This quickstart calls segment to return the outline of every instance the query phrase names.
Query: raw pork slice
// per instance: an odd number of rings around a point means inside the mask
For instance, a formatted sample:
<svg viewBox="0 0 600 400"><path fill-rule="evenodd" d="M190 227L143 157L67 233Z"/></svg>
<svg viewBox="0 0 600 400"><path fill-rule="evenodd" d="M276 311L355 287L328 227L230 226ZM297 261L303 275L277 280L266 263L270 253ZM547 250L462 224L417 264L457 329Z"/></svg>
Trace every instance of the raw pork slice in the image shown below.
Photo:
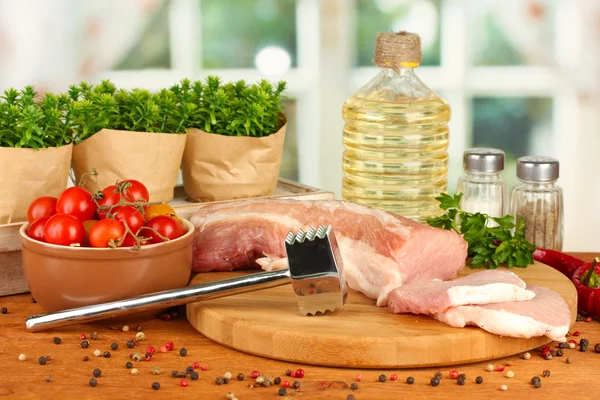
<svg viewBox="0 0 600 400"><path fill-rule="evenodd" d="M208 205L198 210L191 219L196 228L194 247L193 271L197 272L222 271L259 266L266 270L287 268L284 240L288 232L331 224L342 255L348 286L376 300L379 306L385 306L388 292L406 283L438 279L445 280L453 278L464 267L467 254L467 244L461 236L455 232L427 226L387 212L345 201L331 200L300 201L296 200L248 200L232 203Z"/></svg>
<svg viewBox="0 0 600 400"><path fill-rule="evenodd" d="M434 314L438 314L453 306L486 304L504 302L530 300L535 296L534 292L525 289L526 283L512 272L504 270L487 270L479 272L451 281L440 281L414 282L401 286L390 293L388 297L388 307L395 313Z"/></svg>
<svg viewBox="0 0 600 400"><path fill-rule="evenodd" d="M533 291L536 295L532 300L519 302L498 303L494 304L452 307L434 317L439 320L454 327L463 327L467 325L475 325L491 333L503 336L526 338L541 336L546 336L555 341L565 341L571 320L571 314L568 306L559 294L547 288L543 287L528 285L527 289Z"/></svg>

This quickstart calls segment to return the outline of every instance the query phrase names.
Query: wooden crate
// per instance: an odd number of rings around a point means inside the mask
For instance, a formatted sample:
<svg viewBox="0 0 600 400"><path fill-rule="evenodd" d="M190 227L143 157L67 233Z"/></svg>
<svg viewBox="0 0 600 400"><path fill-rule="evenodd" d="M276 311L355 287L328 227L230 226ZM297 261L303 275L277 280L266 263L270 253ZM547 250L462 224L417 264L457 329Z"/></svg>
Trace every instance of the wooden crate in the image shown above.
<svg viewBox="0 0 600 400"><path fill-rule="evenodd" d="M0 225L0 296L24 293L29 291L26 280L23 273L21 262L21 247L18 235L19 229L23 223L12 223L14 224ZM333 199L335 195L331 192L327 192L292 181L280 178L277 188L274 195L263 198L291 198L307 200L322 199ZM173 207L182 218L189 219L195 211L204 206L211 203L202 203L189 201L181 186L175 188L175 197L171 203Z"/></svg>

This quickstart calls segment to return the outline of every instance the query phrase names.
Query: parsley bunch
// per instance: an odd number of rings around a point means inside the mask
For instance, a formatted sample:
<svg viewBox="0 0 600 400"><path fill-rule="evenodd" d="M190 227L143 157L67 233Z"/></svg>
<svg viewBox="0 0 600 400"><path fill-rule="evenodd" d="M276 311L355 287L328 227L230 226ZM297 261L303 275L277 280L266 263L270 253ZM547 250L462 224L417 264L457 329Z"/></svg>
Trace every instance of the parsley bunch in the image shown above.
<svg viewBox="0 0 600 400"><path fill-rule="evenodd" d="M440 202L440 206L445 212L442 216L427 219L427 223L431 226L455 231L463 236L468 244L468 257L472 257L471 267L483 267L495 270L500 264L506 264L509 268L516 267L524 268L533 263L532 255L537 247L525 239L523 220L519 220L515 226L514 217L509 215L499 218L493 217L480 213L471 213L460 210L460 201L463 193L452 196L443 193L435 199ZM499 226L488 227L488 221L493 220Z"/></svg>
<svg viewBox="0 0 600 400"><path fill-rule="evenodd" d="M36 149L61 146L72 142L69 124L70 100L68 96L64 94L56 95L48 92L41 100L36 101L37 93L32 86L26 86L22 91L18 91L13 88L6 90L0 98L0 147L31 148Z"/></svg>

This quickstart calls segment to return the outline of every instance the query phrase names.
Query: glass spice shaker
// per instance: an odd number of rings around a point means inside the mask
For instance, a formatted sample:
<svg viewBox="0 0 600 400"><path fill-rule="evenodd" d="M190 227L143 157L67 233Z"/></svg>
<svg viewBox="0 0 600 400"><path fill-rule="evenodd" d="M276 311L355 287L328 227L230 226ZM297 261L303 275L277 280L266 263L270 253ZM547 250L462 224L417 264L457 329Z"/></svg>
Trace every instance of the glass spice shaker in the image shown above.
<svg viewBox="0 0 600 400"><path fill-rule="evenodd" d="M465 175L459 178L457 186L457 193L463 193L460 205L461 210L472 213L483 213L493 217L501 217L505 215L507 208L508 193L506 184L501 175L504 168L504 152L498 149L486 148L471 148L463 152L463 166ZM498 226L494 221L488 220L488 226Z"/></svg>
<svg viewBox="0 0 600 400"><path fill-rule="evenodd" d="M517 176L520 182L512 189L510 206L512 215L525 222L525 236L528 241L536 245L536 247L562 251L563 239L563 195L562 188L556 184L559 177L559 162L554 157L528 156L517 159Z"/></svg>

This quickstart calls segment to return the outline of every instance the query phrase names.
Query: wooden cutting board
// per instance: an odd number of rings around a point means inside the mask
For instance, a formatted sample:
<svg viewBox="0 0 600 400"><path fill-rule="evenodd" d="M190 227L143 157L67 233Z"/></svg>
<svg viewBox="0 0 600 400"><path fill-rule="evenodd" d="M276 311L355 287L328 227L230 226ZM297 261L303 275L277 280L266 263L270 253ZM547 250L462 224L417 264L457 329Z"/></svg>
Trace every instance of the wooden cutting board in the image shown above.
<svg viewBox="0 0 600 400"><path fill-rule="evenodd" d="M367 368L395 368L455 365L499 358L530 350L550 342L546 337L525 339L499 337L476 327L453 328L428 317L409 314L397 315L390 313L387 308L377 307L374 301L357 292L351 290L345 307L333 314L314 316L301 316L291 286L287 285L275 288L187 305L187 318L196 329L213 341L238 350L260 356L297 363L342 367ZM525 269L513 269L526 283L547 287L559 293L567 302L572 313L572 324L576 319L577 296L575 288L569 280L551 267L537 262ZM190 284L197 284L249 273L249 271L197 274ZM467 267L461 272L461 276L476 272Z"/></svg>

